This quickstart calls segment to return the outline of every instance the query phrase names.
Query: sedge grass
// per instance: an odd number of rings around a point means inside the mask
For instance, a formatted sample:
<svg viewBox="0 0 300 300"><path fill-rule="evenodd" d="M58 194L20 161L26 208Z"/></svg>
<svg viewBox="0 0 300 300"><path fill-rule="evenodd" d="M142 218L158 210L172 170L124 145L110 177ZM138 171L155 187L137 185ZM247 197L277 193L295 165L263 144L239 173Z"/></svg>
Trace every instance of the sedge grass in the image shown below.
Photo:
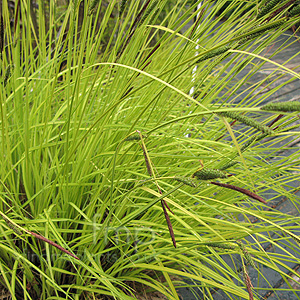
<svg viewBox="0 0 300 300"><path fill-rule="evenodd" d="M213 300L213 289L222 290L229 299L248 299L251 292L256 299L261 295L259 283L250 285L247 272L234 257L242 254L242 264L246 255L251 255L261 279L264 275L262 270L265 266L277 272L286 281L292 278L278 267L299 262L299 238L295 227L300 217L278 212L268 207L279 196L288 198L299 212L299 198L293 185L299 174L299 149L288 157L278 154L286 150L285 139L295 140L300 137L296 130L297 111L290 112L290 104L278 113L276 105L264 106L266 100L285 84L272 87L286 72L292 76L289 82L300 77L296 71L275 62L270 66L272 55L266 58L264 52L284 31L300 20L298 15L287 18L282 13L273 14L281 4L267 12L247 2L244 6L235 1L223 11L224 15L235 6L237 11L221 23L216 15L226 1L204 2L199 11L195 11L197 3L191 5L189 1L79 1L37 1L38 8L31 7L32 1L17 2L13 15L6 0L2 4L4 41L1 64L1 153L1 212L15 223L0 222L0 286L15 299L142 299L143 293L157 293L170 299L180 299L176 288L186 286ZM26 235L19 235L8 224L16 224L28 232L39 232L44 238L57 244L58 248ZM217 170L221 176L211 183L204 178L196 179L202 170ZM259 124L269 131L263 136L245 118L253 119L253 114L259 117ZM271 73L258 82L254 80L258 70L273 68ZM266 251L260 246L267 243L282 249L282 255ZM245 116L230 124L221 114ZM201 10L199 28L188 25ZM240 79L236 76L246 67L250 71ZM74 259L62 251L62 247L80 259ZM270 88L266 93L256 93L262 86ZM267 204L251 200L254 196L258 199L267 199ZM189 95L191 86L196 86L197 94ZM242 250L236 246L238 240L243 240ZM232 259L233 265L224 258L225 253ZM166 207L170 208L174 214L168 214ZM196 54L195 44L201 46ZM197 72L191 73L196 64Z"/></svg>

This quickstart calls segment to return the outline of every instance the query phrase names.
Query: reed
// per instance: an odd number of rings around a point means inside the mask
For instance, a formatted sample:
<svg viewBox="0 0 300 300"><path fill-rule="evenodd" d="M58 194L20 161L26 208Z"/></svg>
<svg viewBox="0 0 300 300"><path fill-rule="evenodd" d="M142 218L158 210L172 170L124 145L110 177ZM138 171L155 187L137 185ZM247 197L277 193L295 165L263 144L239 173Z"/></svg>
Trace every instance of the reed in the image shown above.
<svg viewBox="0 0 300 300"><path fill-rule="evenodd" d="M138 135L134 134L135 135L131 135L127 137L126 137L124 141L140 141L141 139L142 138Z"/></svg>

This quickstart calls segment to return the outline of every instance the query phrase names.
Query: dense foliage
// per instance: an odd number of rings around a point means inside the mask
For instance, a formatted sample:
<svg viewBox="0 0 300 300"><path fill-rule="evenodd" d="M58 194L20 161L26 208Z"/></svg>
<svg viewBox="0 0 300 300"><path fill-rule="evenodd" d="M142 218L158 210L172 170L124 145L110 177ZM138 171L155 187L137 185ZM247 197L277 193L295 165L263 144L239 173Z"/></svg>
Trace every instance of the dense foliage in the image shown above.
<svg viewBox="0 0 300 300"><path fill-rule="evenodd" d="M283 65L272 63L272 57L264 58L264 50L283 32L299 21L298 1L273 1L271 6L253 1L231 1L238 12L219 22L232 6L224 7L225 1L203 1L200 8L197 2L153 0L141 1L101 1L89 0L57 1L3 0L0 29L1 67L2 72L0 134L2 155L0 173L1 205L0 286L13 299L143 299L144 294L159 293L161 299L179 299L178 288L187 286L206 299L213 299L213 290L220 289L231 299L258 297L259 285L251 287L247 264L256 269L263 279L262 267L267 267L276 271L286 280L296 273L287 276L281 267L287 261L296 263L299 244L295 223L300 219L271 209L271 205L278 195L288 197L298 210L299 198L290 183L298 177L299 150L293 152L288 158L277 153L286 149L286 140L295 141L299 136L297 129L299 102L265 105L270 96L283 87L283 82L263 93L257 91L269 87L286 73L291 75L291 80L300 79L299 74ZM280 255L266 252L262 246L267 242L280 247L284 240L291 249ZM253 77L267 65L272 71L264 79L254 82ZM224 254L232 258L231 264L224 259ZM268 232L276 232L278 236L270 237Z"/></svg>

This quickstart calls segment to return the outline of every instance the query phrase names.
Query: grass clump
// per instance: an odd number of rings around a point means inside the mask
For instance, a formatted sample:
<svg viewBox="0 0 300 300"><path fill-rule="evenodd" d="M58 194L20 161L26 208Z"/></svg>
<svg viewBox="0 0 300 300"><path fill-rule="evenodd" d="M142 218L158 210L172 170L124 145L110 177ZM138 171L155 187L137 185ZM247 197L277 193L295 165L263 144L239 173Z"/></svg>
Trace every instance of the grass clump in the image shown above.
<svg viewBox="0 0 300 300"><path fill-rule="evenodd" d="M0 176L1 205L0 286L14 299L142 299L143 293L156 293L167 299L179 299L178 287L197 287L197 293L211 299L213 290L220 289L231 298L249 298L249 293L240 275L244 270L234 258L242 252L235 241L252 238L253 242L247 248L254 247L259 277L264 267L272 268L286 281L291 278L277 267L285 261L297 262L293 249L299 250L293 239L298 240L294 223L300 219L267 208L278 195L288 197L296 208L300 201L291 183L297 178L299 155L298 150L288 158L278 155L274 145L281 143L280 152L286 149L285 138L297 139L299 134L294 128L298 111L279 116L274 106L261 106L278 88L261 95L256 90L281 76L270 75L255 84L252 79L273 57L264 58L264 51L283 32L298 22L299 16L289 17L276 13L271 21L279 25L275 28L268 24L258 27L257 8L248 2L242 5L235 1L237 13L220 23L219 11L226 1L206 2L199 8L188 1L16 1L12 8L3 0L0 32L1 60L0 119L1 159ZM283 239L291 248L280 256L255 246L267 243L281 246ZM300 75L284 66L276 65L296 78ZM260 295L259 286L250 289L256 298ZM220 254L228 254L234 263L227 263ZM189 26L197 15L199 27ZM245 68L249 68L249 74L237 79ZM276 8L271 8L267 15L272 15ZM196 87L197 94L188 91ZM279 234L270 237L265 232ZM252 115L260 116L258 122ZM242 94L243 100L235 101ZM249 93L240 93L241 88Z"/></svg>

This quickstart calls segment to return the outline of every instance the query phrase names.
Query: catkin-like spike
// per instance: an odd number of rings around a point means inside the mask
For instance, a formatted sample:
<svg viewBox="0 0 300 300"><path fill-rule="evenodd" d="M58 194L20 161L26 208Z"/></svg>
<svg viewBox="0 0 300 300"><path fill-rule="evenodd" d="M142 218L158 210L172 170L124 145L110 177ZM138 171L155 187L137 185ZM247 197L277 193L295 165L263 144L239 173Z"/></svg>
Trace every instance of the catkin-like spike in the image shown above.
<svg viewBox="0 0 300 300"><path fill-rule="evenodd" d="M3 17L1 14L0 19L0 54L2 57L2 53L4 46L4 24Z"/></svg>
<svg viewBox="0 0 300 300"><path fill-rule="evenodd" d="M256 142L257 137L255 136L253 137L252 137L242 146L240 150L242 151L240 152L244 152L255 140Z"/></svg>
<svg viewBox="0 0 300 300"><path fill-rule="evenodd" d="M271 14L265 21L268 22L273 18L279 14L287 8L288 8L294 4L294 2L298 2L295 0L291 0L287 2L282 6L280 7Z"/></svg>
<svg viewBox="0 0 300 300"><path fill-rule="evenodd" d="M127 0L121 0L119 13L119 17L120 19L125 9L126 4Z"/></svg>
<svg viewBox="0 0 300 300"><path fill-rule="evenodd" d="M263 198L256 194L250 191L243 188L238 187L233 185L223 183L215 182L209 182L212 184L222 187L234 190L244 194L248 196L253 199L257 200L262 203L267 204L265 200Z"/></svg>
<svg viewBox="0 0 300 300"><path fill-rule="evenodd" d="M285 112L300 111L300 101L290 101L286 102L283 102L269 103L261 107L261 110L268 111L276 111Z"/></svg>
<svg viewBox="0 0 300 300"><path fill-rule="evenodd" d="M21 229L28 234L37 238L55 247L65 253L79 260L79 258L75 255L61 246L43 236L33 232L23 228ZM22 235L22 233L17 226L10 221L1 211L0 214L3 218L9 227L15 232L19 235Z"/></svg>
<svg viewBox="0 0 300 300"><path fill-rule="evenodd" d="M127 136L129 137L125 138L125 141L136 141L141 140L141 137L137 135L130 135L132 136Z"/></svg>
<svg viewBox="0 0 300 300"><path fill-rule="evenodd" d="M236 249L236 247L227 243L228 244L216 242L210 242L206 243L200 244L203 245L211 247L226 249L232 250Z"/></svg>
<svg viewBox="0 0 300 300"><path fill-rule="evenodd" d="M256 141L257 137L255 136L251 137L241 148L241 152L244 152L250 145Z"/></svg>
<svg viewBox="0 0 300 300"><path fill-rule="evenodd" d="M175 176L174 179L185 184L186 185L193 187L196 187L197 185L197 183L193 178L180 176Z"/></svg>
<svg viewBox="0 0 300 300"><path fill-rule="evenodd" d="M3 216L5 215L2 215L2 216L9 228L13 230L16 234L21 235L22 235L22 233L11 221L7 218Z"/></svg>
<svg viewBox="0 0 300 300"><path fill-rule="evenodd" d="M237 242L242 252L247 263L248 264L252 266L254 268L256 268L254 261L253 261L251 256L241 241L239 241Z"/></svg>
<svg viewBox="0 0 300 300"><path fill-rule="evenodd" d="M226 52L232 48L229 46L224 46L216 49L214 49L206 53L195 62L198 63L199 63L208 59L212 58L216 56L218 56ZM200 55L201 57L201 54Z"/></svg>
<svg viewBox="0 0 300 300"><path fill-rule="evenodd" d="M5 75L3 80L3 84L4 88L6 86L9 79L14 68L13 65L8 65L7 70L6 68Z"/></svg>
<svg viewBox="0 0 300 300"><path fill-rule="evenodd" d="M245 285L246 285L249 296L249 300L253 300L254 298L253 299L253 294L252 290L253 286L250 278L247 272L245 265L243 265L243 272Z"/></svg>
<svg viewBox="0 0 300 300"><path fill-rule="evenodd" d="M297 15L300 14L300 4L296 5L298 6L293 7L289 13L289 17L292 17Z"/></svg>
<svg viewBox="0 0 300 300"><path fill-rule="evenodd" d="M207 180L219 178L227 178L228 176L228 174L218 169L202 168L204 169L199 170L194 173L193 177L195 176L200 180Z"/></svg>
<svg viewBox="0 0 300 300"><path fill-rule="evenodd" d="M168 227L169 231L172 241L174 247L176 248L176 242L174 233L172 225L168 214L165 206L166 204L166 202L162 200L161 199L161 203L164 213Z"/></svg>
<svg viewBox="0 0 300 300"><path fill-rule="evenodd" d="M148 158L147 153L144 147L142 147L144 157L148 173L151 178L153 174L152 175L152 171L150 163Z"/></svg>
<svg viewBox="0 0 300 300"><path fill-rule="evenodd" d="M272 8L273 8L280 2L282 1L280 0L270 0L272 1L267 1L267 4L263 7L259 13L258 12L257 19L258 19L269 13Z"/></svg>
<svg viewBox="0 0 300 300"><path fill-rule="evenodd" d="M244 152L252 143L256 141L256 142L259 141L268 136L268 133L264 133L258 136L255 136L249 139L241 148L241 152Z"/></svg>
<svg viewBox="0 0 300 300"><path fill-rule="evenodd" d="M93 13L95 8L99 1L100 0L92 0L89 7L88 11L88 15L94 14Z"/></svg>
<svg viewBox="0 0 300 300"><path fill-rule="evenodd" d="M222 116L237 120L238 121L244 124L257 129L258 130L271 135L273 132L273 130L267 126L263 125L257 121L251 118L240 114L241 113L229 111L227 112L223 112L219 114L222 115Z"/></svg>
<svg viewBox="0 0 300 300"><path fill-rule="evenodd" d="M218 169L224 171L225 170L237 164L238 164L238 162L233 160L231 161L230 161Z"/></svg>
<svg viewBox="0 0 300 300"><path fill-rule="evenodd" d="M264 134L259 135L256 139L256 141L259 141L263 139L269 135L266 133Z"/></svg>
<svg viewBox="0 0 300 300"><path fill-rule="evenodd" d="M48 239L43 236L30 231L26 230L26 232L35 237L38 239L39 239L51 245L52 246L53 246L65 253L73 257L78 260L80 260L77 256L72 253L56 243Z"/></svg>
<svg viewBox="0 0 300 300"><path fill-rule="evenodd" d="M248 41L252 40L262 35L267 33L269 31L273 29L275 29L280 26L284 23L283 19L282 21L271 24L267 25L269 26L264 26L264 28L256 28L256 30L251 30L253 31L249 32L249 35L242 37L239 43L241 45Z"/></svg>

